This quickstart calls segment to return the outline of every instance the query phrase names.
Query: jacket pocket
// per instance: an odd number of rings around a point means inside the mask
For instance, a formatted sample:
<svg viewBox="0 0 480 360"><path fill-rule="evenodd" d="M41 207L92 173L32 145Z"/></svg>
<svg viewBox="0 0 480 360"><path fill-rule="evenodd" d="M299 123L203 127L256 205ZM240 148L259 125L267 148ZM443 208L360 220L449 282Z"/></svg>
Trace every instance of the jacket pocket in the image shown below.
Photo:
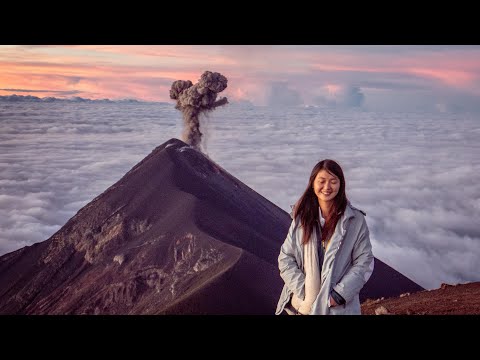
<svg viewBox="0 0 480 360"><path fill-rule="evenodd" d="M345 315L346 313L346 309L345 305L336 305L338 306L330 307L329 308L329 315Z"/></svg>

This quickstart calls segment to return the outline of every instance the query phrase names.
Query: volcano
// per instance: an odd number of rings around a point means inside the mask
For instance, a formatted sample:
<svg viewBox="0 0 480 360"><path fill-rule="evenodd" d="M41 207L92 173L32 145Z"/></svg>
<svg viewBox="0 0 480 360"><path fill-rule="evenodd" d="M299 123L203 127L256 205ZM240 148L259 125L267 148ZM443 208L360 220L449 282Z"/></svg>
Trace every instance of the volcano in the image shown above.
<svg viewBox="0 0 480 360"><path fill-rule="evenodd" d="M177 139L171 139L155 149L117 182L85 206L49 239L4 255L0 259L0 314L9 314L274 314L283 283L279 275L277 259L291 222L289 214L244 184L202 153ZM398 296L403 293L424 289L380 260L375 259L375 270L360 294L360 299Z"/></svg>

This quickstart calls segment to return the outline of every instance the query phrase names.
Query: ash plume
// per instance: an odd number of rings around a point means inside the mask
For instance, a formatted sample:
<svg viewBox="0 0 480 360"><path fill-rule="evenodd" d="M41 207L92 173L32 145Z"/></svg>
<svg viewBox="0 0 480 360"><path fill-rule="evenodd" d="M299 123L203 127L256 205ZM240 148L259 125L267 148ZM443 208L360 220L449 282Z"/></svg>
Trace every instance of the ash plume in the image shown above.
<svg viewBox="0 0 480 360"><path fill-rule="evenodd" d="M181 111L183 115L184 125L184 129L182 137L183 141L197 149L200 150L201 139L203 135L200 130L200 123L199 118L202 113L213 110L217 107L229 103L226 97L217 100L217 94L222 91L227 87L227 78L219 73L215 72L205 71L201 76L198 83L194 84L189 80L178 80L173 83L170 90L170 98L178 101L175 108Z"/></svg>

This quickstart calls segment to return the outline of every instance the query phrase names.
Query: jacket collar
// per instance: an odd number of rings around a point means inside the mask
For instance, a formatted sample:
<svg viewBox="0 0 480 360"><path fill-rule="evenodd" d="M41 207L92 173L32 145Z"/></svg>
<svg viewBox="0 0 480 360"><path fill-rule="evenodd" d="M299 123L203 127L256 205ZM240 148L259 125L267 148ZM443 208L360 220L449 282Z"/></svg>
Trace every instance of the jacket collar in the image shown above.
<svg viewBox="0 0 480 360"><path fill-rule="evenodd" d="M350 202L351 201L347 200L347 205L344 214L345 219L348 219L352 217L355 217L355 212L353 211L353 207Z"/></svg>
<svg viewBox="0 0 480 360"><path fill-rule="evenodd" d="M351 204L350 201L347 200L347 205L343 214L339 221L340 223L340 230L342 234L342 236L345 235L347 227L348 221L350 218L354 218L355 216L355 212L354 212Z"/></svg>

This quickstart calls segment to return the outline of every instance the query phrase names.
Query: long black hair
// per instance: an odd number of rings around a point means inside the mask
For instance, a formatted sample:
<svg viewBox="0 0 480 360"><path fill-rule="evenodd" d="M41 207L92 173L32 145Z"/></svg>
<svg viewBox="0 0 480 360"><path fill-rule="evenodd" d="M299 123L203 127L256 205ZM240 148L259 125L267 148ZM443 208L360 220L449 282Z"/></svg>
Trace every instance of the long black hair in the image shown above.
<svg viewBox="0 0 480 360"><path fill-rule="evenodd" d="M338 192L333 201L333 203L328 214L322 214L326 221L322 229L322 238L327 243L333 234L337 223L344 212L347 204L347 199L345 191L345 179L342 169L338 163L333 160L326 159L317 163L312 170L307 187L300 199L295 206L294 213L294 220L299 216L301 225L303 228L304 234L302 243L305 244L310 240L311 235L314 230L315 222L318 222L319 216L319 204L318 199L314 191L313 186L314 181L317 175L321 170L325 170L331 174L336 176L340 181L340 187Z"/></svg>

